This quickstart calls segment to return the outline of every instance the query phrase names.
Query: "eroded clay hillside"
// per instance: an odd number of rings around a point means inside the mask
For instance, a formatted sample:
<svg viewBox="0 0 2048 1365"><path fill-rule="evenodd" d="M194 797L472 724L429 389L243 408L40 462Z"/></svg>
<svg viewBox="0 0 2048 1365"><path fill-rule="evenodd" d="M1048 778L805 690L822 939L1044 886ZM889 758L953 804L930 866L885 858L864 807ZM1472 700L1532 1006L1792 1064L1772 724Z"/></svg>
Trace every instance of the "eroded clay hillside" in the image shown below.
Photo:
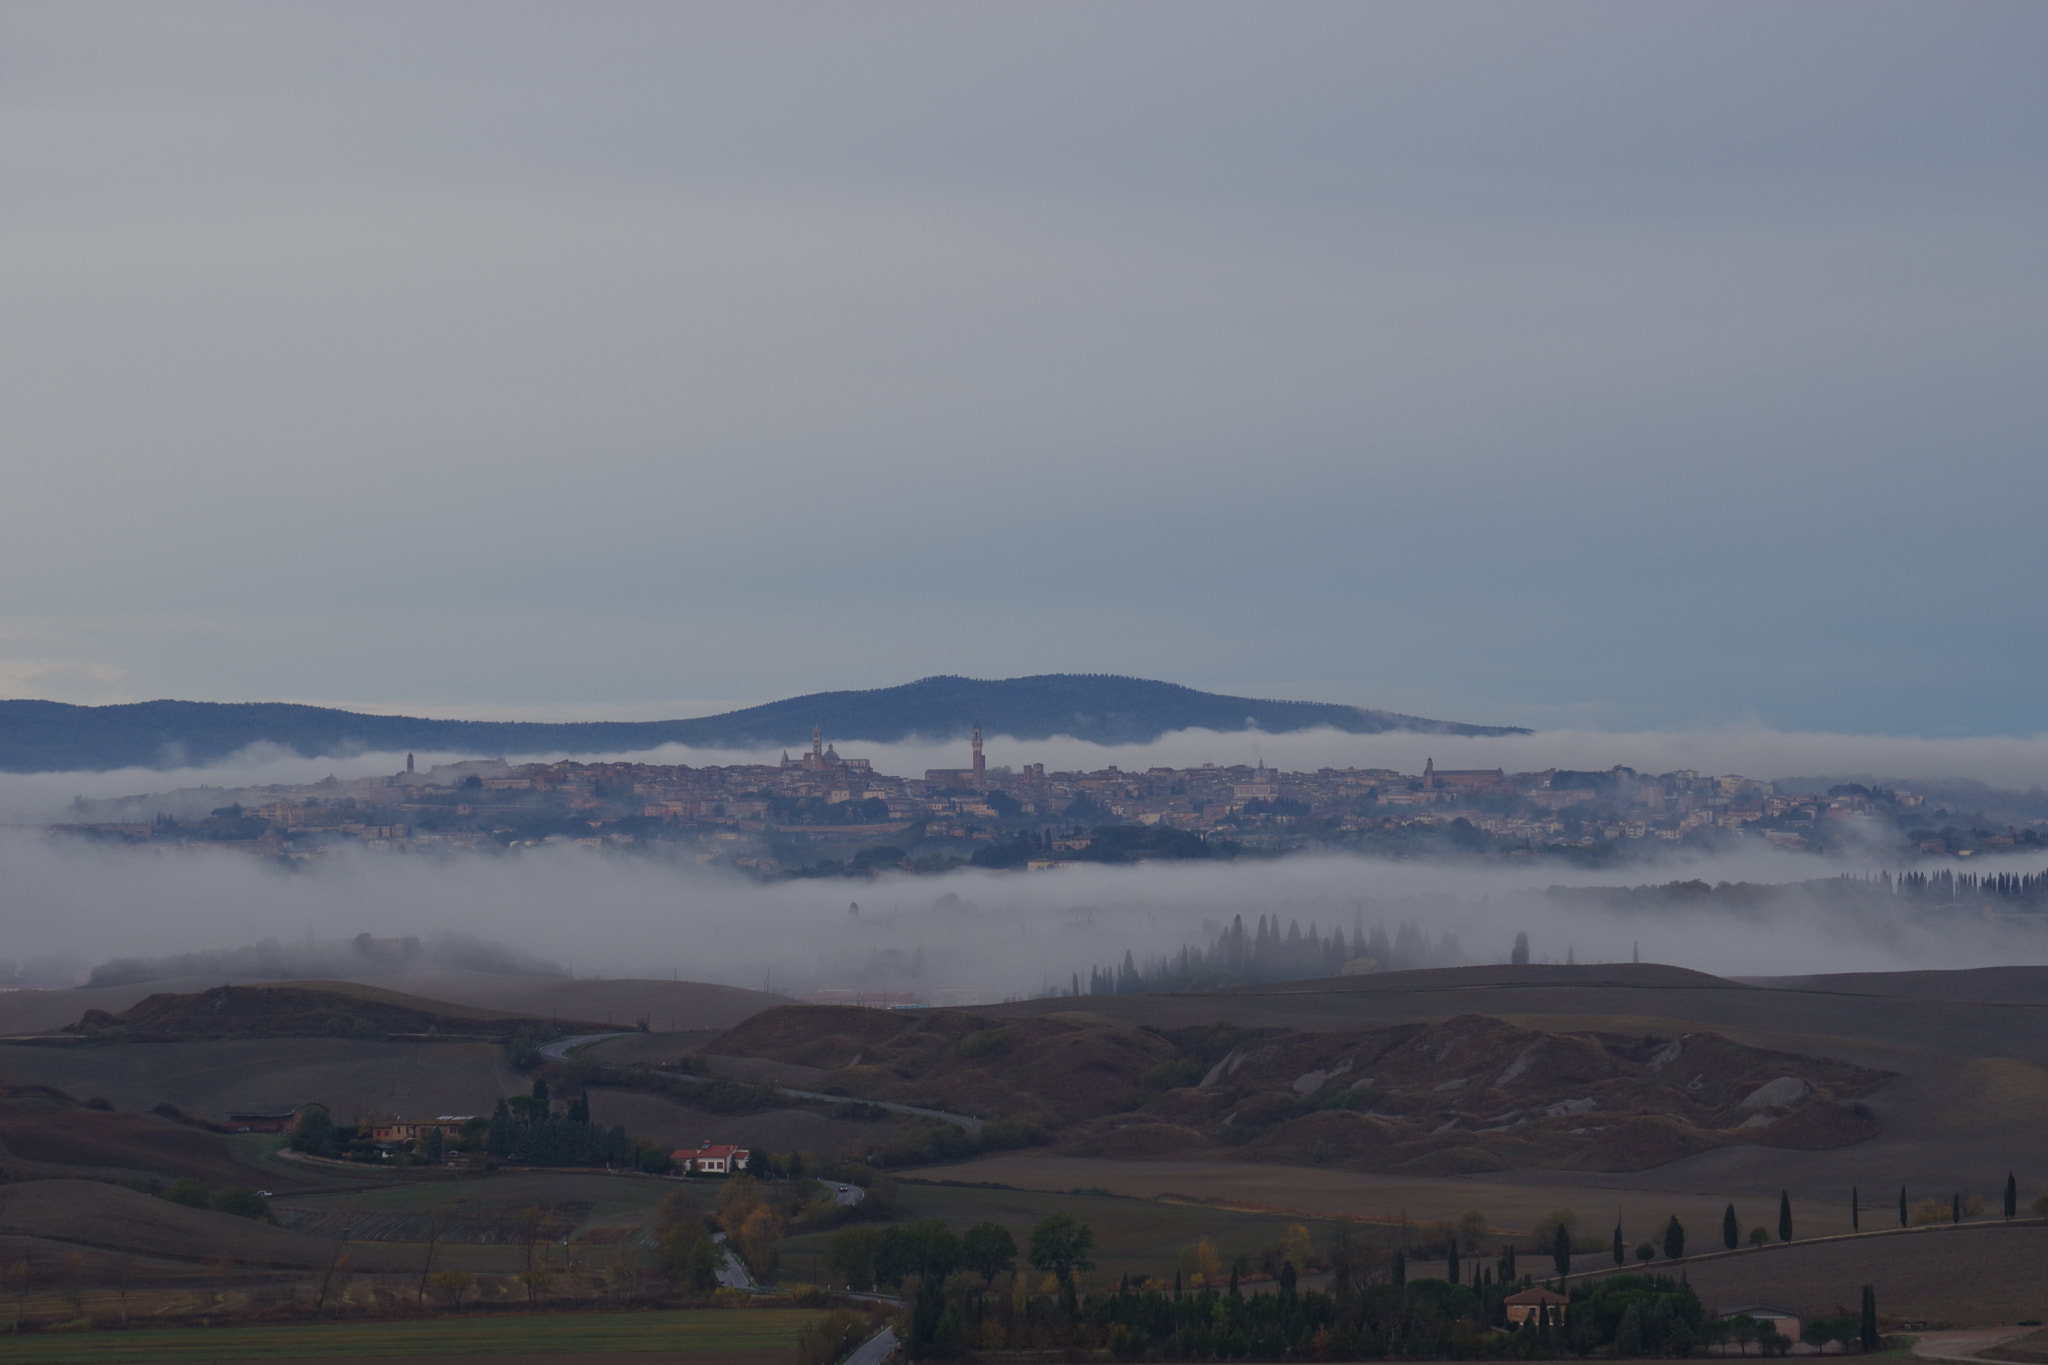
<svg viewBox="0 0 2048 1365"><path fill-rule="evenodd" d="M1198 1155L1429 1174L1544 1168L1638 1171L1714 1147L1749 1144L1818 1151L1874 1135L1877 1123L1856 1100L1888 1079L1888 1073L1840 1061L1750 1047L1713 1032L1661 1036L1539 1031L1482 1015L1345 1032L1210 1028L1163 1030L1076 1010L1005 1020L959 1009L907 1014L847 1008L786 1007L765 1012L714 1040L710 1053L806 1068L821 1088L855 1097L925 1105L986 1117L1044 1114L1058 1127L1061 1149L1074 1154L1132 1158Z"/></svg>

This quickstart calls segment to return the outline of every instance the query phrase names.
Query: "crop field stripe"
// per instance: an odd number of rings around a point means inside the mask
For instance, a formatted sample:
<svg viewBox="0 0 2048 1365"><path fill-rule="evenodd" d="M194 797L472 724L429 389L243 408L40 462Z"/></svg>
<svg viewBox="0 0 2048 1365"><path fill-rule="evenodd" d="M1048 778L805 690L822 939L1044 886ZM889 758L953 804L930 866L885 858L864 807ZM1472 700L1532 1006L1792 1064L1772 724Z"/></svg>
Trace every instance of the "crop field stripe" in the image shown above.
<svg viewBox="0 0 2048 1365"><path fill-rule="evenodd" d="M689 1352L693 1354L728 1354L790 1350L815 1312L799 1310L710 1309L616 1314L545 1314L379 1323L158 1329L25 1335L0 1338L0 1361L10 1365L76 1362L172 1362L241 1359L293 1359L481 1355L550 1355L613 1352Z"/></svg>

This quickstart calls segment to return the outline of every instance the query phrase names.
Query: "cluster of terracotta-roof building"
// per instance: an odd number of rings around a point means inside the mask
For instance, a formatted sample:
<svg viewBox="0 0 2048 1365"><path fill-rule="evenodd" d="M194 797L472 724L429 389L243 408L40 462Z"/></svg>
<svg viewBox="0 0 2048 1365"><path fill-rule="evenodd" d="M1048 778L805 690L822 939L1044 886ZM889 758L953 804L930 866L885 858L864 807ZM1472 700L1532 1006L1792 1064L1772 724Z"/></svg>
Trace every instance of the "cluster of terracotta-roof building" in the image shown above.
<svg viewBox="0 0 2048 1365"><path fill-rule="evenodd" d="M1257 843L1308 837L1329 843L1387 830L1464 825L1500 840L1541 844L1687 838L1698 830L1721 831L1796 847L1826 841L1813 835L1831 821L1898 812L1921 799L1905 792L1783 794L1769 781L1686 770L1650 775L1623 768L1591 772L1438 769L1430 759L1419 773L1352 767L1283 772L1260 764L1048 772L1043 763L990 767L977 727L966 768L930 768L917 777L880 773L868 759L843 756L816 731L808 750L767 763L692 766L687 764L468 761L405 771L382 777L240 791L227 837L210 839L261 854L304 856L340 842L395 849L540 842L602 845L687 837L702 843L705 857L772 870L768 846L855 845L903 841L992 841L1021 828L1053 835L1043 866L1085 846L1095 825L1133 822ZM164 840L188 827L159 819L155 824L71 825L64 828L138 840Z"/></svg>

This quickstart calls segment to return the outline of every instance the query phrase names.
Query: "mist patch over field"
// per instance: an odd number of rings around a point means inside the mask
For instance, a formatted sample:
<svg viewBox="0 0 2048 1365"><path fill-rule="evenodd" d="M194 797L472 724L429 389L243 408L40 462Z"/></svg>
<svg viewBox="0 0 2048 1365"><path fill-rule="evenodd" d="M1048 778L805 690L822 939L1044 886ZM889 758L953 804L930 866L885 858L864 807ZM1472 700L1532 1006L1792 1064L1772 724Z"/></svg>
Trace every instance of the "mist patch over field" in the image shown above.
<svg viewBox="0 0 2048 1365"><path fill-rule="evenodd" d="M1683 879L1788 884L1833 873L1814 858L1769 849L1601 874L1538 864L1469 866L1310 853L1261 862L1073 866L1034 874L979 871L759 883L690 860L556 846L438 857L349 852L289 872L219 849L77 845L21 832L0 840L0 906L9 958L46 967L20 984L69 984L93 964L291 940L474 934L560 963L577 976L680 978L802 993L816 989L901 990L961 1003L1033 994L1101 966L1204 946L1237 917L1354 933L1415 923L1436 954L1450 935L1453 961L1505 961L1517 932L1529 933L1534 961L1658 960L1731 976L2048 962L2048 937L2029 922L1864 898L1848 903L1789 884L1761 902L1726 898L1614 909L1544 890L1553 884L1608 887ZM1974 872L2039 871L2024 858L1972 861Z"/></svg>

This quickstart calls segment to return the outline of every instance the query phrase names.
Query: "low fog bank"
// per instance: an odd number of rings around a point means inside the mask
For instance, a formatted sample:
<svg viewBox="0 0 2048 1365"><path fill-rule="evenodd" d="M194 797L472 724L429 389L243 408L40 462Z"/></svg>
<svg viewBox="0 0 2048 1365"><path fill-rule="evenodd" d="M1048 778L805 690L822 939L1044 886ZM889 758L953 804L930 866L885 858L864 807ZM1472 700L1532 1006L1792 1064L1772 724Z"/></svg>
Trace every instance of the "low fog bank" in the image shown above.
<svg viewBox="0 0 2048 1365"><path fill-rule="evenodd" d="M1288 733L1179 731L1144 745L1105 746L1067 738L1025 741L994 735L986 743L991 768L1039 763L1054 771L1255 764L1291 771L1352 767L1419 772L1428 758L1442 768L1603 770L1622 764L1650 774L1685 769L1778 781L1808 774L1819 790L1838 780L1913 786L1950 802L1973 800L1973 783L2017 793L2048 789L2048 735L1941 739L1783 732L1759 728L1730 727L1697 731L1632 733L1568 730L1494 738L1399 733L1359 735L1324 729ZM403 752L308 759L276 746L260 744L216 765L181 769L123 769L100 773L0 774L0 822L63 821L77 797L99 800L152 793L153 808L182 819L196 817L227 800L225 789L314 782L331 775L345 781L397 772L405 766ZM838 741L845 756L869 758L878 771L917 777L930 767L964 767L968 748L960 741L878 744ZM783 751L706 750L670 745L646 751L605 755L532 754L511 761L624 761L701 766L776 762ZM415 757L422 769L475 755L421 753Z"/></svg>
<svg viewBox="0 0 2048 1365"><path fill-rule="evenodd" d="M1545 891L1550 884L1621 886L1678 876L1706 881L1792 884L1828 873L1812 858L1768 851L1696 861L1678 871L1603 876L1523 866L1474 868L1308 854L1270 862L1076 866L1040 873L956 872L942 876L751 883L695 865L570 847L437 859L357 853L293 873L219 851L84 846L19 834L0 840L0 915L15 985L76 982L96 963L231 949L260 943L469 934L559 963L578 976L676 977L800 993L821 989L910 991L944 1004L1030 995L1104 967L1205 946L1236 917L1355 934L1412 923L1432 945L1452 935L1465 961L1505 961L1518 931L1529 934L1535 961L1657 960L1730 976L2048 962L2048 937L2031 918L1865 897L1852 904L1791 885L1763 903L1732 899L1614 906ZM2039 872L2027 859L1985 860L1973 872Z"/></svg>

